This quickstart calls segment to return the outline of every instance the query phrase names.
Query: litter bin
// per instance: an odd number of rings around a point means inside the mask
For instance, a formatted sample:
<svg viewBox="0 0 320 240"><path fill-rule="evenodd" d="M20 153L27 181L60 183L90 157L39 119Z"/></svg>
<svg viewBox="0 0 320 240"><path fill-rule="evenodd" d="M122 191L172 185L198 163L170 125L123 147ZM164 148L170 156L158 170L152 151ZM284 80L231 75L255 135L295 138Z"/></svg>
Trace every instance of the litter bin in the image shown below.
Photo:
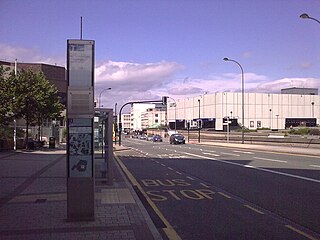
<svg viewBox="0 0 320 240"><path fill-rule="evenodd" d="M49 140L49 148L55 148L55 137L50 137Z"/></svg>

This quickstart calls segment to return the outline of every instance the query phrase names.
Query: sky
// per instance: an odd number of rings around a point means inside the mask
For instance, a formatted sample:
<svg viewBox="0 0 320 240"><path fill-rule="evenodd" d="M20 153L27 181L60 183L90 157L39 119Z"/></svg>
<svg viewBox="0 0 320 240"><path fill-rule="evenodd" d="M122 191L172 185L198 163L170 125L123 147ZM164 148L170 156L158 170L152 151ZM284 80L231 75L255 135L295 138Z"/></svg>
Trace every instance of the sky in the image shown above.
<svg viewBox="0 0 320 240"><path fill-rule="evenodd" d="M80 39L80 18L83 17L83 39L95 40L95 96L97 99L102 90L112 88L101 95L101 104L105 107L114 108L116 102L120 106L129 101L150 100L160 100L162 96L168 96L176 100L182 98L198 96L208 93L221 92L241 92L241 71L238 65L233 62L226 62L222 59L227 57L240 63L244 71L245 92L270 93L280 93L281 88L296 87L311 87L320 88L320 24L310 19L302 19L298 17L303 13L320 20L320 0L132 0L0 0L0 60L34 63L56 64L60 66L66 66L67 39Z"/></svg>

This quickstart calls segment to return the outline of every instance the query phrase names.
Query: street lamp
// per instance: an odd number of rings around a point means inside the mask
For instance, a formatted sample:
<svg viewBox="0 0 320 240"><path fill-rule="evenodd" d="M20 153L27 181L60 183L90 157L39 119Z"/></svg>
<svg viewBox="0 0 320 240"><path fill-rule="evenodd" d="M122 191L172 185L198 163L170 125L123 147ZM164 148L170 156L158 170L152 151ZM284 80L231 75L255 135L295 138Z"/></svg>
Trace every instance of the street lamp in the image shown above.
<svg viewBox="0 0 320 240"><path fill-rule="evenodd" d="M174 98L170 97L169 98L173 100L175 105L174 104L175 108L175 114L174 112L175 118L175 126L174 124L175 128L175 134L176 132L176 106L177 108L176 100Z"/></svg>
<svg viewBox="0 0 320 240"><path fill-rule="evenodd" d="M225 58L222 60L226 61L230 61L235 63L240 67L242 76L242 85L241 83L242 87L242 144L244 144L244 129L245 131L244 126L244 72L242 67L239 62L236 61L228 58Z"/></svg>
<svg viewBox="0 0 320 240"><path fill-rule="evenodd" d="M320 25L320 21L318 19L311 17L306 13L304 13L300 15L300 18L305 19L310 19L315 21L319 23Z"/></svg>
<svg viewBox="0 0 320 240"><path fill-rule="evenodd" d="M109 90L111 90L111 87L104 89L100 92L99 97L99 105L97 106L101 107L101 95L104 91Z"/></svg>
<svg viewBox="0 0 320 240"><path fill-rule="evenodd" d="M198 127L198 143L200 143L200 99L198 99L199 111Z"/></svg>

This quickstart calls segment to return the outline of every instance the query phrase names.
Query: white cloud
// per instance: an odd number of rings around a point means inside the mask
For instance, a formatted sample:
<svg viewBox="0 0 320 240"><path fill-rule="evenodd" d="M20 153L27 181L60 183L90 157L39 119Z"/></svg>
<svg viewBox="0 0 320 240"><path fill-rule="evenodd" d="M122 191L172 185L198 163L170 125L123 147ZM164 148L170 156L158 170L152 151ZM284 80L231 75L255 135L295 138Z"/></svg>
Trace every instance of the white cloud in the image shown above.
<svg viewBox="0 0 320 240"><path fill-rule="evenodd" d="M182 69L182 65L174 62L169 62L163 61L156 63L151 63L141 64L139 63L121 62L108 61L98 65L95 70L97 84L114 83L118 84L122 84L126 87L130 86L130 88L138 88L136 89L146 88L154 86L159 85L171 78L177 72Z"/></svg>
<svg viewBox="0 0 320 240"><path fill-rule="evenodd" d="M66 61L64 57L45 57L40 53L38 49L32 48L28 48L13 46L5 44L0 43L0 52L1 60L8 61L14 61L16 58L18 62L31 63L43 63L64 66Z"/></svg>

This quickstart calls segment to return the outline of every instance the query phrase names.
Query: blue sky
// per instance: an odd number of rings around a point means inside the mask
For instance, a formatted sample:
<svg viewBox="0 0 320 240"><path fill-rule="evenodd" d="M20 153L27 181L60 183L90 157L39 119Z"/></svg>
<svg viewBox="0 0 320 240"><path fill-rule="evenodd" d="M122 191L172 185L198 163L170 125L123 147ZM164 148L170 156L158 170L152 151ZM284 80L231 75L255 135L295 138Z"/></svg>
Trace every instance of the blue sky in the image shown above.
<svg viewBox="0 0 320 240"><path fill-rule="evenodd" d="M205 92L240 91L241 83L240 69L235 63L222 61L225 56L240 62L245 72L245 87L247 92L279 93L281 88L290 87L320 87L320 23L298 17L304 12L320 20L320 1L316 0L165 0L110 0L106 1L34 0L0 0L0 59L12 61L16 58L21 62L39 62L66 66L66 39L75 39L80 37L80 16L83 16L83 38L96 40L96 96L102 89L112 87L112 91L106 91L102 97L102 104L107 107L112 107L116 101L120 105L128 100L158 99L164 94L176 99L191 96L201 95Z"/></svg>

